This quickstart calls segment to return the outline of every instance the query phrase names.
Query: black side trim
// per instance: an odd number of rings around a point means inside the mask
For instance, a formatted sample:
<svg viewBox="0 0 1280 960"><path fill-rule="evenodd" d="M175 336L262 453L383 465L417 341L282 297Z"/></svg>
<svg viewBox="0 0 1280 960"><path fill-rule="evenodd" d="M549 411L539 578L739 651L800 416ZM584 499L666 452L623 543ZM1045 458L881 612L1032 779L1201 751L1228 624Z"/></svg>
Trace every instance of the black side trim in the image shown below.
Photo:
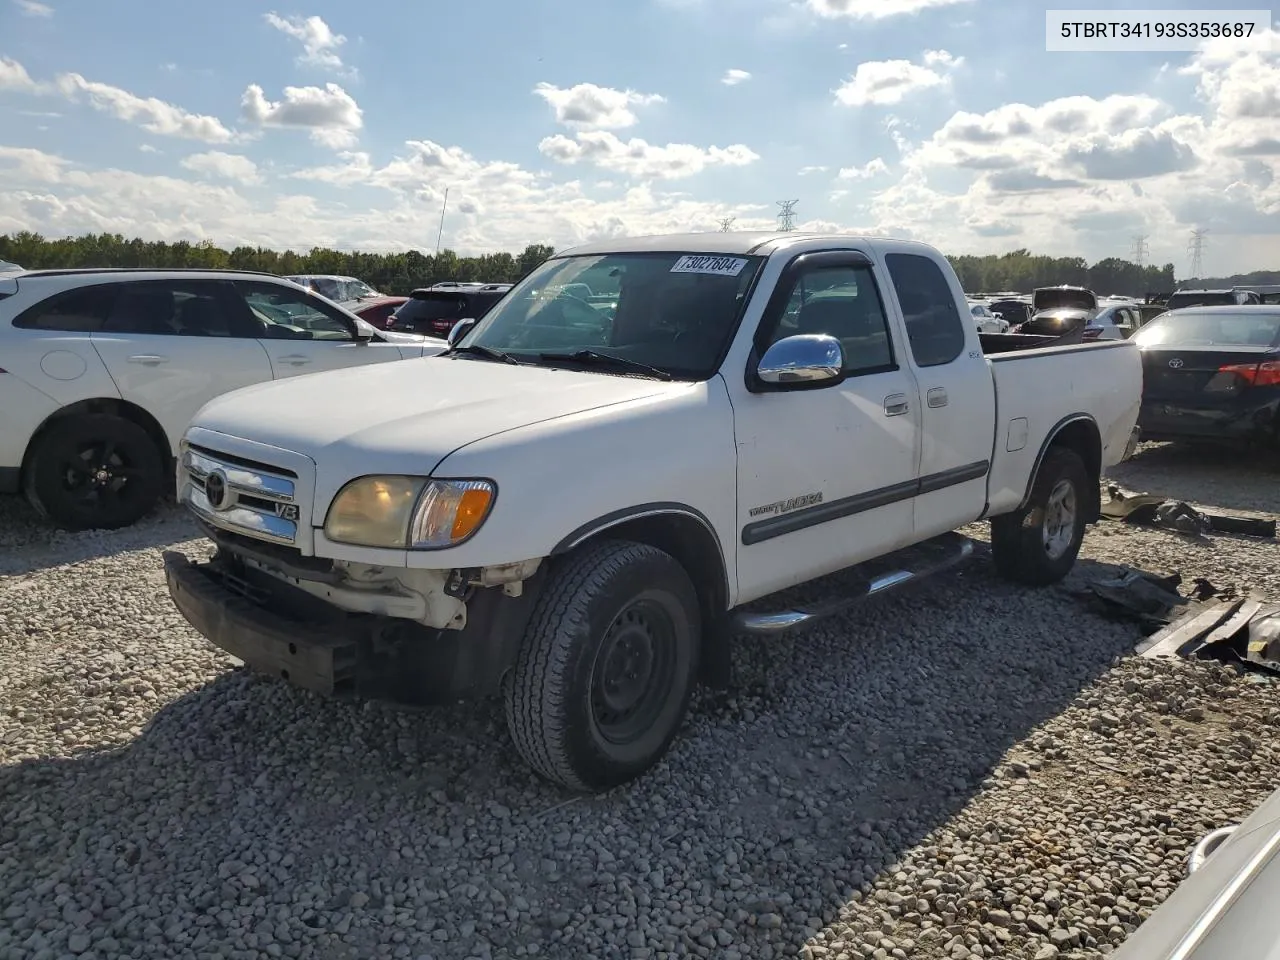
<svg viewBox="0 0 1280 960"><path fill-rule="evenodd" d="M990 461L983 460L923 477L919 482L918 495L923 495L986 476L990 468Z"/></svg>
<svg viewBox="0 0 1280 960"><path fill-rule="evenodd" d="M0 467L0 493L17 493L20 489L20 467Z"/></svg>
<svg viewBox="0 0 1280 960"><path fill-rule="evenodd" d="M741 536L742 545L752 545L827 522L844 518L986 476L990 468L990 462L985 460L964 465L907 482L896 484L800 510L786 515L755 522L744 527Z"/></svg>
<svg viewBox="0 0 1280 960"><path fill-rule="evenodd" d="M631 520L666 514L685 515L700 522L712 536L719 549L719 540L712 522L700 511L688 505L676 502L652 502L614 511L580 526L561 539L552 549L549 555L556 556L564 554L589 537L609 528Z"/></svg>
<svg viewBox="0 0 1280 960"><path fill-rule="evenodd" d="M1129 340L1097 340L1086 343L1056 347L1031 348L1031 349L1052 350L1053 352L1038 353L1028 357L1026 351L1015 350L987 355L987 359L993 363L997 363L1021 359L1053 358L1069 354L1092 350L1107 349L1119 349L1129 345Z"/></svg>

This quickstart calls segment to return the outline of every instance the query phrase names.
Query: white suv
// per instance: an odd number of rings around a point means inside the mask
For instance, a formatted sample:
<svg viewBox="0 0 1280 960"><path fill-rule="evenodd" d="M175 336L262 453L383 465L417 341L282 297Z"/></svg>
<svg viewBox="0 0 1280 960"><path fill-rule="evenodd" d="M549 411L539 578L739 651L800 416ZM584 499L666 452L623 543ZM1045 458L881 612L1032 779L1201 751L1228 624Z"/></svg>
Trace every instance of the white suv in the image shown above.
<svg viewBox="0 0 1280 960"><path fill-rule="evenodd" d="M233 389L302 374L440 353L444 344L424 337L379 331L344 309L278 276L229 270L84 269L31 271L0 275L0 493L24 492L38 511L68 529L115 528L130 524L150 510L172 482L174 452L189 421L208 400Z"/></svg>

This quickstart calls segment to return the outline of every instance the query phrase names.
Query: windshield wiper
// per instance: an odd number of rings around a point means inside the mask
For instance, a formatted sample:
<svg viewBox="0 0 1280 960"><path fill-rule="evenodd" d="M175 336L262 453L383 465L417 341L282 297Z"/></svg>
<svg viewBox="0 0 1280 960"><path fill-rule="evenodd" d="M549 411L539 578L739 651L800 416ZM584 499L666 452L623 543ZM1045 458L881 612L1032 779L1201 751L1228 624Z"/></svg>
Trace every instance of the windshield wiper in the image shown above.
<svg viewBox="0 0 1280 960"><path fill-rule="evenodd" d="M467 345L459 347L455 346L446 351L447 355L466 354L480 356L487 359L519 366L519 361L511 355L482 345Z"/></svg>
<svg viewBox="0 0 1280 960"><path fill-rule="evenodd" d="M585 365L608 366L642 373L659 380L669 381L673 379L672 374L647 364L627 358L598 352L593 350L584 349L569 353L539 353L539 359L548 362L571 362Z"/></svg>

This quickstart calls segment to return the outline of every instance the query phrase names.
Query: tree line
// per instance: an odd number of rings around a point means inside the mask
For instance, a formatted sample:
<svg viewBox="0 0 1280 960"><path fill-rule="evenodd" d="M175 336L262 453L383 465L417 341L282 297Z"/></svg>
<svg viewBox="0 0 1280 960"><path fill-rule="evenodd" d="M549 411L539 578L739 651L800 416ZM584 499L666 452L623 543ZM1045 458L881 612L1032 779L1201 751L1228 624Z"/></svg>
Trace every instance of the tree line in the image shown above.
<svg viewBox="0 0 1280 960"><path fill-rule="evenodd" d="M90 267L225 268L259 271L280 275L314 273L353 276L388 294L405 295L413 289L448 280L514 283L555 252L552 246L529 244L519 254L497 253L464 258L448 248L432 256L416 251L380 254L314 247L304 253L246 246L224 249L207 240L198 243L151 241L108 233L49 239L35 232L24 231L0 237L0 258L30 269ZM1176 289L1173 263L1158 268L1109 257L1090 265L1084 258L1035 255L1023 248L1000 255L948 257L967 292L1031 291L1037 287L1061 284L1083 285L1103 295L1165 293ZM1196 285L1225 286L1241 283L1280 283L1280 272L1262 271L1240 277L1200 281Z"/></svg>
<svg viewBox="0 0 1280 960"><path fill-rule="evenodd" d="M387 254L341 251L316 246L304 253L246 246L224 249L207 240L198 243L150 241L113 234L89 234L52 240L32 232L24 231L9 235L0 234L0 259L16 263L27 269L59 269L89 267L125 267L233 269L259 271L277 275L326 274L357 277L381 292L398 295L445 280L513 283L554 253L553 247L532 244L517 255L498 253L465 258L446 248L433 256L414 251Z"/></svg>

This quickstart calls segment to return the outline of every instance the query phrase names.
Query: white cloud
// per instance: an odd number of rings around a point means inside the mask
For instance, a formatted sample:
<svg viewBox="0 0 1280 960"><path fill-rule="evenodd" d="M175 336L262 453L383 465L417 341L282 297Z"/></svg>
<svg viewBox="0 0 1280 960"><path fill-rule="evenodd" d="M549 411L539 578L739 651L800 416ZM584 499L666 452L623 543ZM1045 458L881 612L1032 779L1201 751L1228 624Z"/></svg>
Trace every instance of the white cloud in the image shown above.
<svg viewBox="0 0 1280 960"><path fill-rule="evenodd" d="M15 4L24 15L42 18L47 18L52 17L54 13L54 8L37 0L14 0Z"/></svg>
<svg viewBox="0 0 1280 960"><path fill-rule="evenodd" d="M618 129L636 125L638 118L631 108L666 102L662 96L655 94L644 94L629 90L618 90L583 82L569 88L560 88L542 81L532 91L544 99L553 109L557 122L570 127L584 130L599 129Z"/></svg>
<svg viewBox="0 0 1280 960"><path fill-rule="evenodd" d="M835 91L836 103L846 106L889 105L900 103L908 96L923 90L947 86L950 82L950 72L963 64L964 58L953 56L944 50L925 51L922 65L907 60L867 61L859 64L854 74Z"/></svg>
<svg viewBox="0 0 1280 960"><path fill-rule="evenodd" d="M29 94L47 92L48 88L46 84L40 84L33 80L22 64L15 60L5 57L0 57L0 89Z"/></svg>
<svg viewBox="0 0 1280 960"><path fill-rule="evenodd" d="M244 92L241 103L244 117L257 126L305 129L316 143L336 149L347 149L354 145L363 126L363 113L357 102L340 86L331 82L322 87L284 87L282 101L268 101L261 86L252 83Z"/></svg>
<svg viewBox="0 0 1280 960"><path fill-rule="evenodd" d="M819 165L803 166L798 172L798 176L808 176L814 174L827 172L830 167Z"/></svg>
<svg viewBox="0 0 1280 960"><path fill-rule="evenodd" d="M225 143L234 140L236 135L215 117L193 113L153 97L143 98L117 87L105 83L90 81L76 73L65 73L58 76L56 82L58 90L69 100L79 100L83 95L93 108L127 122L135 123L153 134L198 140L210 143Z"/></svg>
<svg viewBox="0 0 1280 960"><path fill-rule="evenodd" d="M875 20L898 16L916 14L928 9L948 7L973 0L806 0L807 8L820 17L827 19L846 18L860 20Z"/></svg>
<svg viewBox="0 0 1280 960"><path fill-rule="evenodd" d="M577 134L574 140L559 134L542 139L538 148L543 154L558 162L566 164L586 163L641 179L676 179L691 176L713 166L745 166L759 159L759 155L741 143L722 148L714 146L704 148L689 144L654 145L638 138L624 141L608 131L590 131Z"/></svg>
<svg viewBox="0 0 1280 960"><path fill-rule="evenodd" d="M889 173L889 168L883 159L877 157L860 167L841 168L837 175L840 180L862 180Z"/></svg>
<svg viewBox="0 0 1280 960"><path fill-rule="evenodd" d="M722 217L735 215L737 229L770 229L776 225L772 204L731 206L636 185L605 201L578 181L560 182L510 163L480 160L462 149L424 141L410 141L402 155L376 170L362 153L347 156L348 180L385 189L390 202L347 206L327 203L302 193L279 191L273 203L250 199L235 187L110 169L84 169L38 150L0 149L0 234L30 227L52 237L94 231L170 240L211 239L226 248L242 244L306 250L314 245L377 251L422 250L427 237L435 239L444 187L450 187L445 245L462 253L516 251L533 242L565 246L607 236L717 229Z"/></svg>
<svg viewBox="0 0 1280 960"><path fill-rule="evenodd" d="M747 71L735 68L727 70L721 80L722 84L730 86L737 85L751 79L751 73Z"/></svg>
<svg viewBox="0 0 1280 960"><path fill-rule="evenodd" d="M180 161L180 165L187 170L210 177L220 178L250 185L261 183L262 179L256 164L246 156L218 151L208 151L187 156Z"/></svg>
<svg viewBox="0 0 1280 960"><path fill-rule="evenodd" d="M267 24L301 43L304 53L297 58L300 64L341 72L348 71L338 53L339 48L346 42L346 36L335 33L321 17L312 15L307 17L295 16L283 17L273 11L263 15Z"/></svg>
<svg viewBox="0 0 1280 960"><path fill-rule="evenodd" d="M153 145L143 143L139 147L140 152L151 154L157 154L161 152Z"/></svg>

